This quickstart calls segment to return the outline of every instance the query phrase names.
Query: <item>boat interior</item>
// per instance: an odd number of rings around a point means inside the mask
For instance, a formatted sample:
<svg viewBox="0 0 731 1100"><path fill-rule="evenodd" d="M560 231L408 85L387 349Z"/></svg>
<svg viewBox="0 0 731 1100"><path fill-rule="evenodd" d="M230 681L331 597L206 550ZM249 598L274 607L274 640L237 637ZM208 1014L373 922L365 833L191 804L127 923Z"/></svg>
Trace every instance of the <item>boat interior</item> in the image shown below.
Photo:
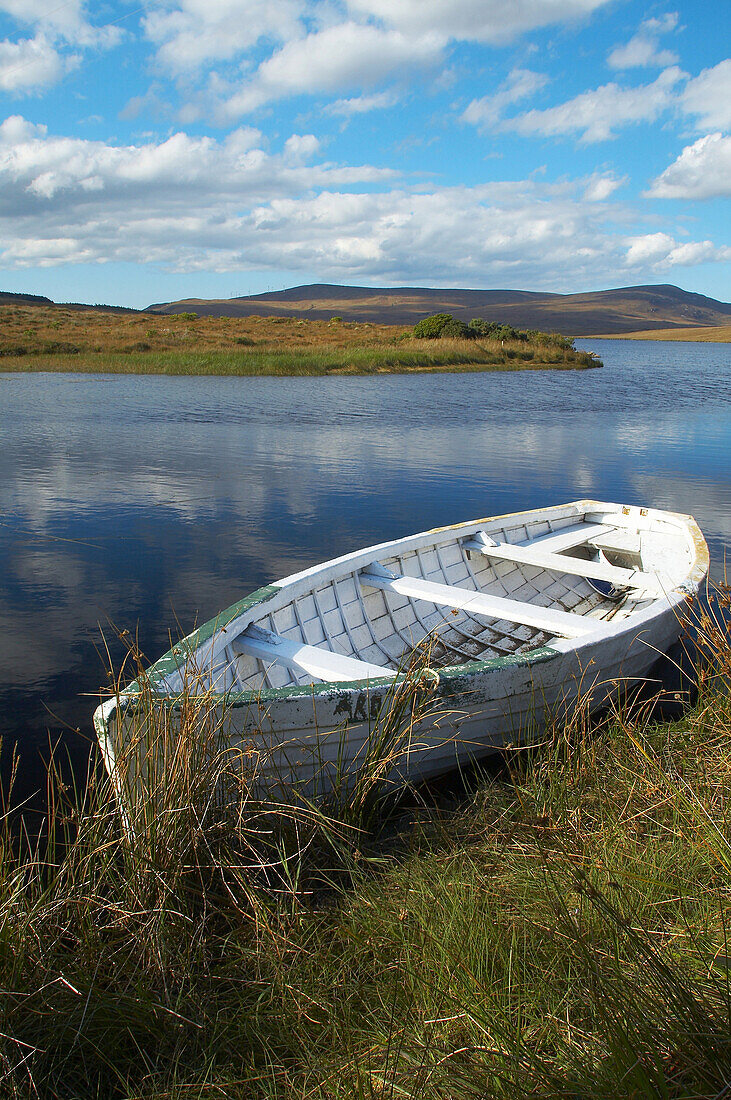
<svg viewBox="0 0 731 1100"><path fill-rule="evenodd" d="M464 525L380 546L370 561L354 554L283 581L277 598L262 605L259 616L249 617L238 632L231 627L210 668L210 685L217 691L283 688L323 682L346 682L394 677L408 666L417 646L428 649L427 664L434 669L526 653L561 639L577 639L649 605L681 580L692 557L687 533L674 528L674 548L668 556L668 532L660 521L640 521L646 510L634 509L611 515L580 516L558 509L554 519L544 513Z"/></svg>

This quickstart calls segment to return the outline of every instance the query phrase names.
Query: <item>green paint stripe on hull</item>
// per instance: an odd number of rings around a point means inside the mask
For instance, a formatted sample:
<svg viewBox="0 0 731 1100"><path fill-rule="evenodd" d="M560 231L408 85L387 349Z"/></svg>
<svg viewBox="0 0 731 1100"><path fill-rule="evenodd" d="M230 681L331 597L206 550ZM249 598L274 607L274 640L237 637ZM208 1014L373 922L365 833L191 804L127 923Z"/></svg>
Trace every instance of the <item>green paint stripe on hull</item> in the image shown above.
<svg viewBox="0 0 731 1100"><path fill-rule="evenodd" d="M229 624L258 604L266 603L281 591L280 586L273 584L259 588L215 616L174 646L151 666L147 674L151 685L179 671L185 659L191 656L215 636L225 630ZM136 681L127 691L136 690Z"/></svg>
<svg viewBox="0 0 731 1100"><path fill-rule="evenodd" d="M405 680L402 676L394 680L386 677L333 683L318 683L242 692L230 692L210 696L228 708L235 709L254 706L263 707L278 701L300 698L322 699L340 696L349 692L378 691L388 691ZM438 669L439 684L435 694L452 697L467 686L466 682L478 675L495 674L510 668L533 665L557 658L561 655L549 647L539 647L524 654L499 657L484 661L474 661ZM135 706L139 688L133 683L120 700L124 706ZM180 695L164 696L160 695L159 704L169 707L177 706ZM148 691L146 698L151 698Z"/></svg>

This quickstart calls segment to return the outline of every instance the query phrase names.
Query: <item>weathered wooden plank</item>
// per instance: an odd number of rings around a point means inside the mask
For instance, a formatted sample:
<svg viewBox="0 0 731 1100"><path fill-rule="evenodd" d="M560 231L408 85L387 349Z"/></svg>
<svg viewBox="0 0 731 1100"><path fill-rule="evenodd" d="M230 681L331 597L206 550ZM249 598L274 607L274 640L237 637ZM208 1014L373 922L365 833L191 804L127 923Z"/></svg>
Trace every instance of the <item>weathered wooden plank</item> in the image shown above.
<svg viewBox="0 0 731 1100"><path fill-rule="evenodd" d="M594 632L597 628L597 620L588 620L581 616L524 602L484 593L395 574L374 563L367 569L360 572L359 577L362 584L386 591L393 591L440 606L463 609L472 613L536 627L564 637L577 637Z"/></svg>
<svg viewBox="0 0 731 1100"><path fill-rule="evenodd" d="M582 522L566 528L557 533L539 536L522 544L549 550L555 554L581 545L592 539L597 538L614 531L614 526L606 524Z"/></svg>
<svg viewBox="0 0 731 1100"><path fill-rule="evenodd" d="M265 662L274 662L297 672L301 672L325 681L347 681L385 677L394 678L396 673L385 667L347 657L319 647L307 645L285 638L256 626L251 626L232 643L233 652L254 656Z"/></svg>

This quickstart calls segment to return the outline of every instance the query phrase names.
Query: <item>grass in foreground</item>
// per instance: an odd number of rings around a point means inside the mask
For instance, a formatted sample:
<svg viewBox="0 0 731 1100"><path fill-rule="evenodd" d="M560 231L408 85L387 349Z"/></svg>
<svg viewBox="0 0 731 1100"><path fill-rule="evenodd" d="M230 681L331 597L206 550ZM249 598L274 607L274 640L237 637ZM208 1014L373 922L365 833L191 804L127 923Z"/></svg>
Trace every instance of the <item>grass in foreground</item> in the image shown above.
<svg viewBox="0 0 731 1100"><path fill-rule="evenodd" d="M601 364L590 354L559 346L496 340L414 340L406 327L332 320L328 322L272 317L218 318L181 315L119 314L49 307L0 306L0 371L38 371L194 375L313 375L387 373L434 370L583 369Z"/></svg>
<svg viewBox="0 0 731 1100"><path fill-rule="evenodd" d="M14 856L6 834L0 883L3 1090L7 1096L196 1098L485 1097L677 1098L726 1097L731 1079L731 991L728 937L731 914L731 656L728 629L718 616L702 623L713 661L700 677L698 705L679 722L655 726L641 705L617 710L589 734L581 713L510 779L486 779L473 796L451 811L418 803L391 820L389 839L356 828L365 818L263 807L242 793L235 815L221 815L209 795L215 756L184 755L150 825L130 840L98 787L78 813L67 800L67 819L75 838L56 861Z"/></svg>

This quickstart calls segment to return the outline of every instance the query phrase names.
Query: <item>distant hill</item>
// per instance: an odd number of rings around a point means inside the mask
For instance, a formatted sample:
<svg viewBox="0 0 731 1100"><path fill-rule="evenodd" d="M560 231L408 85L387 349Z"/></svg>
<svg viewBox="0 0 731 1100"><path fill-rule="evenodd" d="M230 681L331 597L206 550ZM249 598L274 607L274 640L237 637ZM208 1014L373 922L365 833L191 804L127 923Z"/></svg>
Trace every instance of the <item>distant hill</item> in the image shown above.
<svg viewBox="0 0 731 1100"><path fill-rule="evenodd" d="M217 300L193 299L150 305L148 311L171 314L189 312L212 316L301 316L313 319L328 319L336 314L346 320L410 325L434 312L448 312L465 321L477 316L510 324L517 328L559 332L572 336L627 333L642 330L721 326L731 324L731 305L669 285L641 286L570 295L508 290L450 290L423 288L374 288L313 284L257 295Z"/></svg>
<svg viewBox="0 0 731 1100"><path fill-rule="evenodd" d="M0 306L20 305L27 306L55 306L69 310L94 310L103 312L134 313L145 312L128 307L99 304L90 305L82 303L56 303L48 297L23 293L7 292L0 291Z"/></svg>
<svg viewBox="0 0 731 1100"><path fill-rule="evenodd" d="M0 292L0 305L10 305L14 304L33 305L50 305L54 304L51 299L43 296L22 293L4 292Z"/></svg>

